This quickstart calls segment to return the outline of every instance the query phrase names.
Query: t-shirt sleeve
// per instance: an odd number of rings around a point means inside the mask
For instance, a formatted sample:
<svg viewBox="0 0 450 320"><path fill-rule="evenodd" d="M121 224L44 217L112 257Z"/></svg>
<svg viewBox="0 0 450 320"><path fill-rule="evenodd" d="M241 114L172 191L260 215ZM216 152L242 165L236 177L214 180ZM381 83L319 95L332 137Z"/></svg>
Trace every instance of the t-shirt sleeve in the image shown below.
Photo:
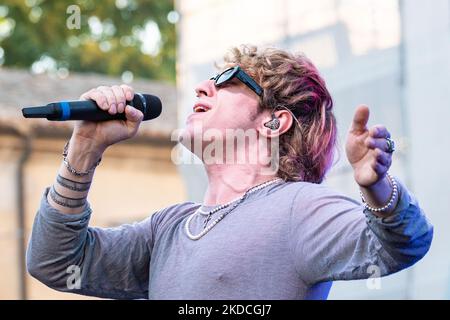
<svg viewBox="0 0 450 320"><path fill-rule="evenodd" d="M379 218L370 211L365 209L362 203L340 194L325 186L314 184L305 184L298 192L292 204L290 229L290 244L295 266L301 278L307 283L311 285L322 282L340 280L364 279L374 275L384 276L411 266L425 255L431 244L433 233L433 228L423 212L415 198L397 178L399 189L399 200L393 214L386 218Z"/></svg>
<svg viewBox="0 0 450 320"><path fill-rule="evenodd" d="M30 274L51 288L61 291L106 298L131 299L148 298L149 267L156 230L163 216L163 212L157 212L139 223L127 224L112 228L101 228L88 226L92 210L88 203L83 213L73 215L63 214L49 204L47 200L48 187L44 193L35 219L27 252L27 268Z"/></svg>

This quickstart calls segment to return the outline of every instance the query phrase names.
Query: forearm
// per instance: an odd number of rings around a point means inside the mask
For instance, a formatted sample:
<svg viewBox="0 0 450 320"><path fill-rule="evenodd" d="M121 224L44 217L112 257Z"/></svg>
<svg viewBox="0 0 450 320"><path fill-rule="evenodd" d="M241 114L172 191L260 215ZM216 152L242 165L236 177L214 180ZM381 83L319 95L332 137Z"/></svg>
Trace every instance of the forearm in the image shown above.
<svg viewBox="0 0 450 320"><path fill-rule="evenodd" d="M372 211L368 210L364 210L367 220L368 226L377 239L392 259L394 259L394 265L391 265L390 269L395 271L398 267L402 268L412 265L423 257L429 249L433 235L433 227L425 215L416 198L399 179L396 179L398 190L398 200L393 210L388 217L377 215Z"/></svg>
<svg viewBox="0 0 450 320"><path fill-rule="evenodd" d="M429 249L433 233L433 229L420 207L417 200L404 185L400 179L396 179L398 190L398 201L395 205L395 209L388 218L379 217L371 211L364 208L361 203L323 186L312 189L303 188L294 201L292 219L291 236L293 240L292 248L299 272L307 282L313 284L326 281L363 279L372 275L371 268L377 266L381 276L396 272L413 264L422 258Z"/></svg>
<svg viewBox="0 0 450 320"><path fill-rule="evenodd" d="M50 287L62 291L108 298L134 299L147 297L150 254L152 239L152 232L151 217L139 223L111 228L103 228L89 227L89 221L92 211L88 203L81 214L63 214L49 204L47 200L47 189L42 198L40 206L34 222L27 252L27 270L35 278ZM81 270L79 288L74 286L74 275Z"/></svg>
<svg viewBox="0 0 450 320"><path fill-rule="evenodd" d="M80 204L86 201L95 170L88 175L82 176L78 176L69 171L65 164L62 162L53 186L54 190L48 193L47 198L49 204L63 214L79 214L85 210L85 204ZM91 169L101 156L104 151L103 147L93 144L90 140L72 135L68 149L67 159L71 166L81 173ZM70 200L72 199L81 199L79 200Z"/></svg>
<svg viewBox="0 0 450 320"><path fill-rule="evenodd" d="M34 222L32 231L29 242L26 256L28 272L35 278L49 286L55 289L64 291L68 289L66 285L68 279L71 275L70 271L74 266L81 267L80 262L86 262L87 258L86 254L89 255L90 249L86 248L86 243L89 243L88 238L88 226L91 210L88 204L85 207L84 211L79 214L63 214L48 202L48 187L44 193L36 216Z"/></svg>

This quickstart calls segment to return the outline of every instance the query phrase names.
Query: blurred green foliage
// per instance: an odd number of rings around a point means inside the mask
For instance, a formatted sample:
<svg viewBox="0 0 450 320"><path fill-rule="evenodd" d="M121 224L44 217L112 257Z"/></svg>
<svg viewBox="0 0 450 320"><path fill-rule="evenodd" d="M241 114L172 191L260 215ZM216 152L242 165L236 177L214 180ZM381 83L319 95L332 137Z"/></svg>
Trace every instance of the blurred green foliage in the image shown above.
<svg viewBox="0 0 450 320"><path fill-rule="evenodd" d="M125 71L131 71L134 77L139 77L170 81L175 80L175 56L176 42L175 25L168 21L168 13L174 10L172 0L104 0L100 1L78 0L3 0L0 5L0 46L3 50L3 65L16 67L29 68L43 57L51 57L57 68L64 68L70 71L83 71L103 73L111 75L120 75ZM66 25L73 11L66 12L71 5L77 5L81 14L79 28L71 29ZM147 39L153 44L158 38L160 32L159 50L143 53L142 46ZM150 25L153 33L147 34L147 38L143 38L146 25Z"/></svg>

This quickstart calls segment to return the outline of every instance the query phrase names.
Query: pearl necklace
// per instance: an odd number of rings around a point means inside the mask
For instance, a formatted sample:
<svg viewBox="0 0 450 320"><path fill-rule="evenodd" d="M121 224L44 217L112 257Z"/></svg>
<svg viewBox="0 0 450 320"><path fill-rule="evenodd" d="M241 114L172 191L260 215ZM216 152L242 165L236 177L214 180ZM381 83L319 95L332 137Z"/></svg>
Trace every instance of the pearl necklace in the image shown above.
<svg viewBox="0 0 450 320"><path fill-rule="evenodd" d="M227 203L219 206L215 208L208 213L206 213L199 208L192 214L187 218L185 225L185 231L188 237L192 240L197 240L204 236L207 233L219 222L227 215L231 212L250 194L282 180L283 179L277 178L278 179L271 180L251 188L245 192L242 196ZM204 229L197 235L195 235L190 232L190 224L192 220L197 214L209 215L205 220ZM229 207L232 203L236 203L228 211L223 213L208 226L207 225L212 215L213 214L225 208Z"/></svg>

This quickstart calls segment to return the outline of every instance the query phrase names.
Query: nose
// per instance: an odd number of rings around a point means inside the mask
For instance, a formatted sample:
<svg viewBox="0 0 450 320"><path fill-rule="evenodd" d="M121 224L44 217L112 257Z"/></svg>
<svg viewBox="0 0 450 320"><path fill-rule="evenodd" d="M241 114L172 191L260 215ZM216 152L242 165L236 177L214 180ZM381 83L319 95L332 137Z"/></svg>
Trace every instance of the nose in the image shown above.
<svg viewBox="0 0 450 320"><path fill-rule="evenodd" d="M197 98L198 97L204 96L209 97L213 96L215 89L214 82L211 80L206 80L201 82L196 86L195 90Z"/></svg>

